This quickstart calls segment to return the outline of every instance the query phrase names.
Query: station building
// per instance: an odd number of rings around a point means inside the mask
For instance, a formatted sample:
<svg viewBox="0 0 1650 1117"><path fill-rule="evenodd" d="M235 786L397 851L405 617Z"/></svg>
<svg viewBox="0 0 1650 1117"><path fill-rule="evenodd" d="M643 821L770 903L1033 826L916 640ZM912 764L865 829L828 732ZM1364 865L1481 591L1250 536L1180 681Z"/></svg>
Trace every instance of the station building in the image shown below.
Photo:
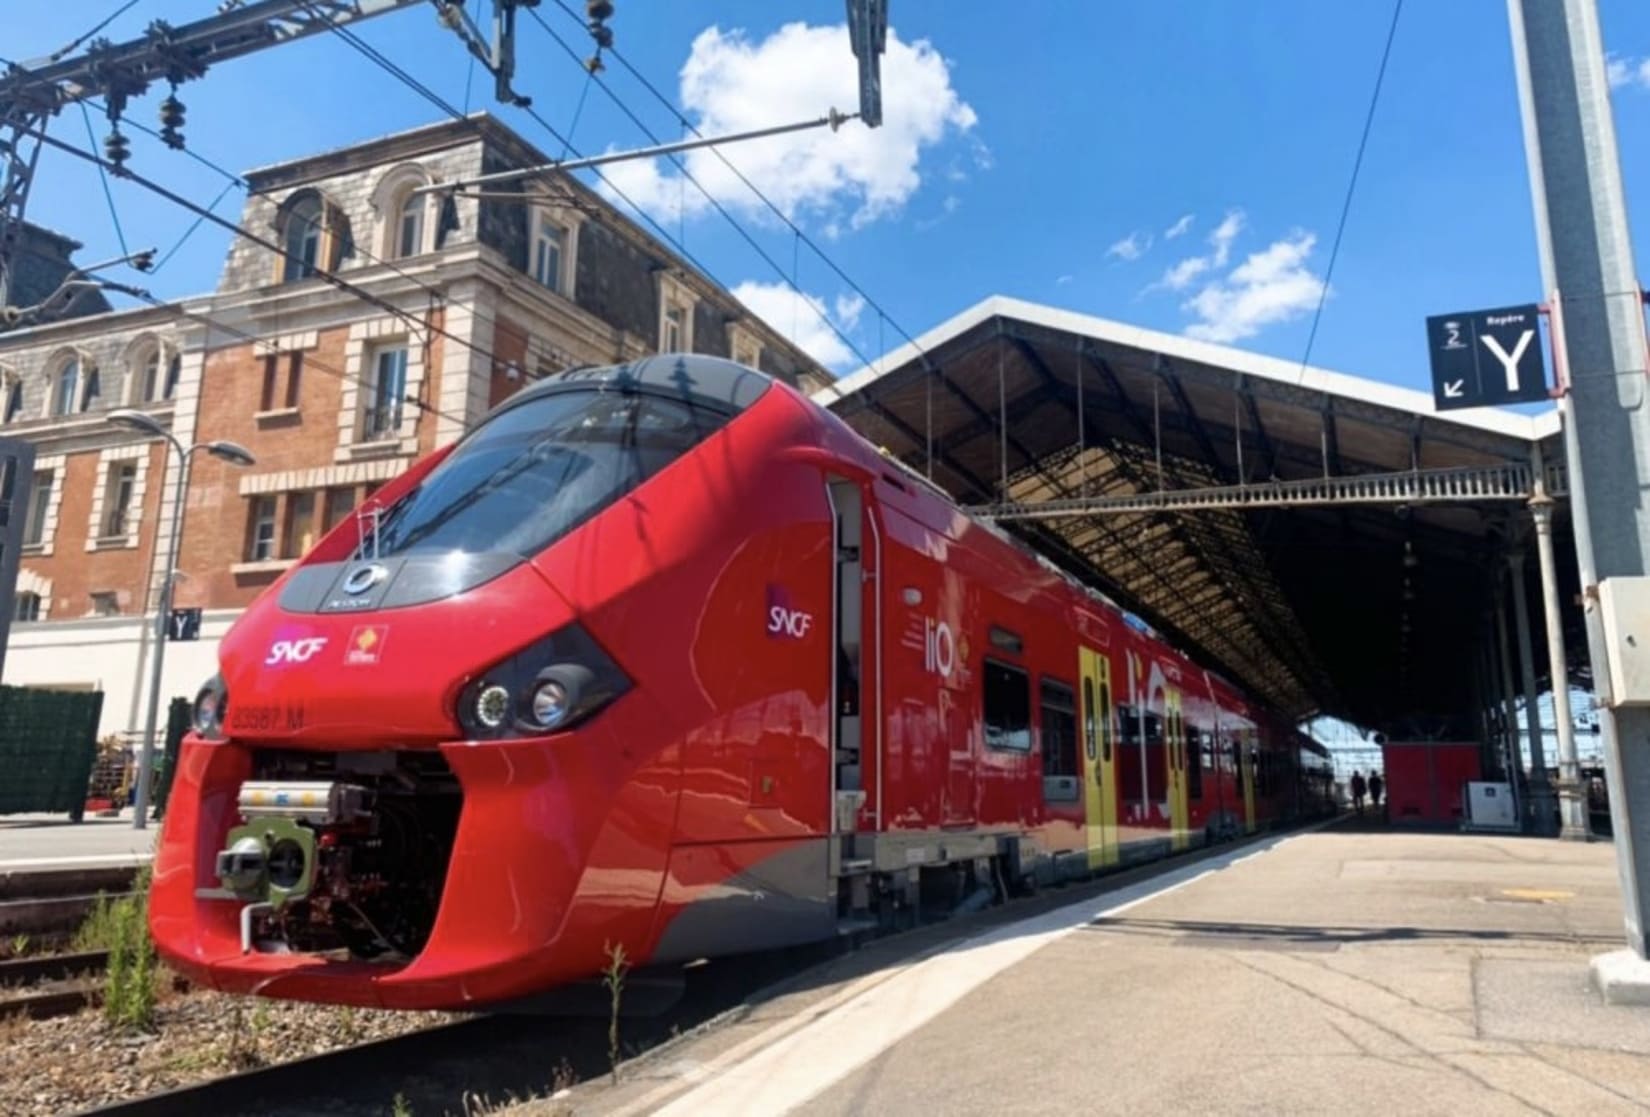
<svg viewBox="0 0 1650 1117"><path fill-rule="evenodd" d="M417 188L551 161L486 113L250 171L241 228L285 250L235 238L215 292L162 306L115 310L93 290L59 320L0 333L0 434L28 440L37 454L3 681L9 684L104 691L101 733L138 737L144 723L154 618L173 528L177 456L165 442L121 429L107 420L114 408L140 408L186 445L228 439L251 451L257 464L243 469L198 452L189 466L174 608L202 610L199 639L170 642L164 662L164 695L189 696L215 671L218 641L242 609L377 487L429 451L457 439L493 406L536 377L570 367L619 362L663 350L729 356L811 392L829 382L829 374L724 289L591 190L566 176L491 184L481 198ZM31 227L33 281L44 295L68 272L73 240ZM342 290L322 273L333 273L359 290Z"/></svg>

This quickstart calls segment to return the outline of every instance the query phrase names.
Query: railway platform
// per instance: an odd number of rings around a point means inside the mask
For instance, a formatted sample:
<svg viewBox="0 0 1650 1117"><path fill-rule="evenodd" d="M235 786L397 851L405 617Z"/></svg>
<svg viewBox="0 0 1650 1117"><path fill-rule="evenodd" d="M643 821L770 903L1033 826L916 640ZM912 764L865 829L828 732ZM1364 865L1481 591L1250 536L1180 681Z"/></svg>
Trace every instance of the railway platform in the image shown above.
<svg viewBox="0 0 1650 1117"><path fill-rule="evenodd" d="M132 829L131 813L128 808L115 817L88 817L78 823L70 821L63 813L0 815L0 874L141 863L149 859L160 828L158 820L141 831Z"/></svg>
<svg viewBox="0 0 1650 1117"><path fill-rule="evenodd" d="M589 1083L542 1110L586 1114L902 1114L1185 1113L1624 1114L1650 1111L1650 1009L1606 1005L1589 983L1589 958L1621 946L1619 901L1611 846L1473 834L1396 832L1356 820L1228 848L1101 891L1092 884L1046 895L944 933L936 929L879 943L799 979L797 985L690 1038L669 1043L622 1069L619 1085Z"/></svg>

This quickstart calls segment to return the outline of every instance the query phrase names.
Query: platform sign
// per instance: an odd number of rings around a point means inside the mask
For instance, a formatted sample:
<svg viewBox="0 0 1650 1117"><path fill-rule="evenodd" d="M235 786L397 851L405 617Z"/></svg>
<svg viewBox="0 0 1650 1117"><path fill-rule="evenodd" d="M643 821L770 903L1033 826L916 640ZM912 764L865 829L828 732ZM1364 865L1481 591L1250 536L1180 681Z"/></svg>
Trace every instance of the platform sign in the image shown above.
<svg viewBox="0 0 1650 1117"><path fill-rule="evenodd" d="M1427 323L1435 406L1438 411L1545 400L1548 396L1538 306L1530 305L1429 317Z"/></svg>
<svg viewBox="0 0 1650 1117"><path fill-rule="evenodd" d="M173 641L194 641L199 639L202 611L199 607L175 609L171 610L168 621L167 632L168 638Z"/></svg>

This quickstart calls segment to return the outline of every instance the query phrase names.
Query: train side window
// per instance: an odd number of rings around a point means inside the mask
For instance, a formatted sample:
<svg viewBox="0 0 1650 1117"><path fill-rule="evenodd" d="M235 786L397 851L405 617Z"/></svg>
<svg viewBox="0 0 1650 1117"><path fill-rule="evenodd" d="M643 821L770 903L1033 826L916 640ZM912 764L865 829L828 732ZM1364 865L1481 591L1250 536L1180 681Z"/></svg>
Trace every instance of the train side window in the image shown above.
<svg viewBox="0 0 1650 1117"><path fill-rule="evenodd" d="M1076 799L1078 792L1078 758L1074 693L1068 685L1044 678L1040 684L1040 737L1042 748L1045 797L1051 799Z"/></svg>
<svg viewBox="0 0 1650 1117"><path fill-rule="evenodd" d="M1230 751L1233 774L1237 789L1241 792L1244 786L1244 777L1243 766L1241 762L1243 731L1235 731L1232 737Z"/></svg>
<svg viewBox="0 0 1650 1117"><path fill-rule="evenodd" d="M1187 764L1188 784L1188 797L1194 799L1201 799L1203 794L1202 765L1202 733L1194 726L1186 726L1184 730L1184 751Z"/></svg>
<svg viewBox="0 0 1650 1117"><path fill-rule="evenodd" d="M1029 752L1031 747L1029 678L1026 673L1019 669L987 659L983 663L984 685L984 725L986 746L995 749Z"/></svg>
<svg viewBox="0 0 1650 1117"><path fill-rule="evenodd" d="M1096 699L1093 682L1090 678L1083 679L1084 714L1084 737L1087 754L1091 759L1099 759L1098 745Z"/></svg>
<svg viewBox="0 0 1650 1117"><path fill-rule="evenodd" d="M1114 730L1111 690L1108 679L1103 675L1100 684L1100 714L1101 758L1103 762L1109 764L1112 759L1112 753Z"/></svg>

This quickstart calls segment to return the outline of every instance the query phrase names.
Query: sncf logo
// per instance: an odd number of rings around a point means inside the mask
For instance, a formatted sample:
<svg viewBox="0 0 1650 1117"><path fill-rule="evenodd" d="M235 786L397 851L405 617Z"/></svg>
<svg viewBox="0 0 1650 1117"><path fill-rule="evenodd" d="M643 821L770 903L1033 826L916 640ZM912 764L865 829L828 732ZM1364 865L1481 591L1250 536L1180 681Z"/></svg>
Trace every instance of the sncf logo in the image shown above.
<svg viewBox="0 0 1650 1117"><path fill-rule="evenodd" d="M305 663L324 648L327 642L326 637L309 637L277 641L271 645L264 664L274 666L290 663Z"/></svg>
<svg viewBox="0 0 1650 1117"><path fill-rule="evenodd" d="M810 630L813 619L811 615L805 611L789 609L783 606L775 605L770 608L767 632L773 635L784 635L793 638L801 638L806 636Z"/></svg>
<svg viewBox="0 0 1650 1117"><path fill-rule="evenodd" d="M768 635L781 638L802 639L809 634L814 618L810 612L792 607L789 592L785 588L769 585L767 593L767 612L766 631Z"/></svg>

